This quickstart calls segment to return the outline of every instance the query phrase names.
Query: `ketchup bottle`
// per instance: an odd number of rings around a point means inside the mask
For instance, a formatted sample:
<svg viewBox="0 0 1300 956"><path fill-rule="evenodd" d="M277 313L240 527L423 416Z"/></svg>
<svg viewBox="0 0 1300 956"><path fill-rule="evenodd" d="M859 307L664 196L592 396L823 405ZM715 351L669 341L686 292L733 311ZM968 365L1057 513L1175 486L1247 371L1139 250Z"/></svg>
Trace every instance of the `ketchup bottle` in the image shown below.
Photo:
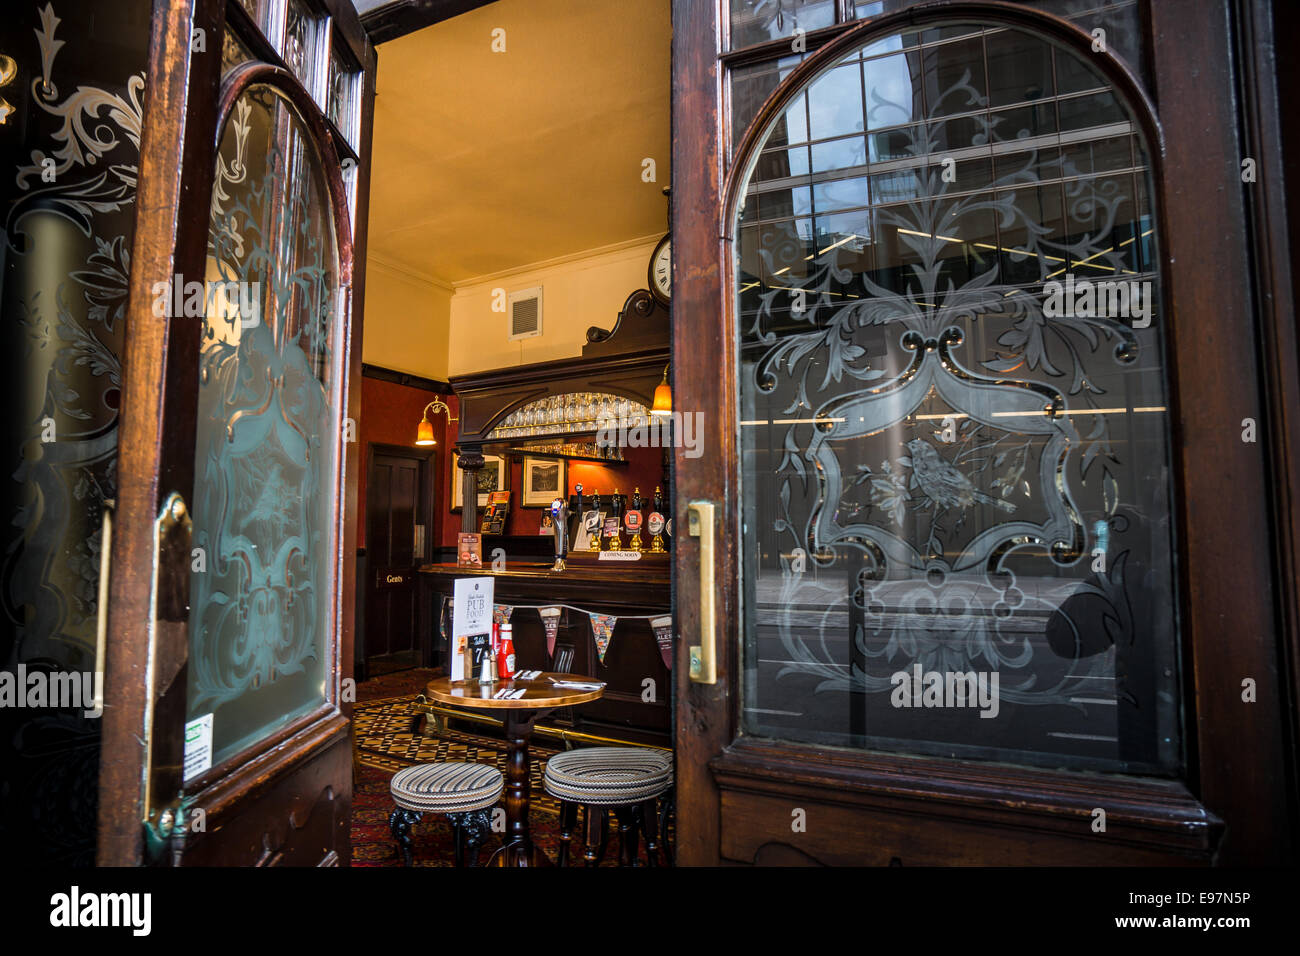
<svg viewBox="0 0 1300 956"><path fill-rule="evenodd" d="M512 625L508 622L503 622L499 628L499 636L497 644L497 680L511 680L515 671L515 651L512 638Z"/></svg>

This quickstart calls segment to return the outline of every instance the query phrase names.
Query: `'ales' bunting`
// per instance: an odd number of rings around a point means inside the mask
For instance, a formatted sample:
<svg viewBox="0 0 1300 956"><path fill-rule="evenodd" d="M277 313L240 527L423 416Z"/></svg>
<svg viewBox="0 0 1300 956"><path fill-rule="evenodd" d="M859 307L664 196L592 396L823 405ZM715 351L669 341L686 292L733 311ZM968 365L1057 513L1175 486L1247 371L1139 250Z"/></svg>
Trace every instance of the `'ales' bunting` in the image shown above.
<svg viewBox="0 0 1300 956"><path fill-rule="evenodd" d="M562 608L558 607L542 607L538 610L545 628L548 658L553 658Z"/></svg>
<svg viewBox="0 0 1300 956"><path fill-rule="evenodd" d="M613 630L618 620L616 616L589 612L590 621L598 652L599 661L603 665L607 650L611 642Z"/></svg>
<svg viewBox="0 0 1300 956"><path fill-rule="evenodd" d="M511 614L513 610L513 606L501 604L494 604L493 615L494 623L499 626L505 623L509 622Z"/></svg>
<svg viewBox="0 0 1300 956"><path fill-rule="evenodd" d="M654 632L665 666L670 670L672 669L673 626L671 616L663 616L650 619L650 624Z"/></svg>

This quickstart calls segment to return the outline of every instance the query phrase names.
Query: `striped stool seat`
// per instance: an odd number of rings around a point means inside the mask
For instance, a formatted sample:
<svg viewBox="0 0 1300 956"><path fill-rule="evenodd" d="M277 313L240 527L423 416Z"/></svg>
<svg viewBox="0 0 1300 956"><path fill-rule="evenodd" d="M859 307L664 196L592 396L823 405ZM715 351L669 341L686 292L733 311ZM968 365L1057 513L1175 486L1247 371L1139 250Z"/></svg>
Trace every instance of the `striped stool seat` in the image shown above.
<svg viewBox="0 0 1300 956"><path fill-rule="evenodd" d="M671 753L639 747L600 747L576 750L556 755L547 762L544 780L545 791L558 799L582 804L611 805L633 804L658 797L672 784L673 771Z"/></svg>
<svg viewBox="0 0 1300 956"><path fill-rule="evenodd" d="M504 776L497 768L480 763L449 762L422 764L403 769L392 777L391 792L397 806L408 810L448 814L485 809L494 806L504 790Z"/></svg>

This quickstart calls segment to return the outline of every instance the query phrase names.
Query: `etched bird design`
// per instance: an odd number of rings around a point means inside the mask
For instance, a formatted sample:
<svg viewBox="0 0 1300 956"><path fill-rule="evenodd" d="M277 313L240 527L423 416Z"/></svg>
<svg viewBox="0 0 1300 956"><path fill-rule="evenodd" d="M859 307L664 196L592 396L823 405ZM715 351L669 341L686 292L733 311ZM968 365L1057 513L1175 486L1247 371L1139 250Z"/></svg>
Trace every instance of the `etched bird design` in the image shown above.
<svg viewBox="0 0 1300 956"><path fill-rule="evenodd" d="M913 475L922 492L938 506L945 509L965 509L978 502L998 507L1009 512L1015 511L1015 504L991 497L976 490L968 478L952 465L943 459L937 450L925 440L917 438L905 443L911 457Z"/></svg>

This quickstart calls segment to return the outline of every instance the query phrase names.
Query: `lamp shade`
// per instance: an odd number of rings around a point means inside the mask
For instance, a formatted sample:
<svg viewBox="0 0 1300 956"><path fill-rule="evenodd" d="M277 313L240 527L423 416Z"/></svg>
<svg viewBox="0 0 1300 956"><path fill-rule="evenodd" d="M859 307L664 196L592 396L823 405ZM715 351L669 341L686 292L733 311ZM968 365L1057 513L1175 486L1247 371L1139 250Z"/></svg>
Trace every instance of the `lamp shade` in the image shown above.
<svg viewBox="0 0 1300 956"><path fill-rule="evenodd" d="M425 417L419 424L417 434L416 445L436 445L432 423Z"/></svg>
<svg viewBox="0 0 1300 956"><path fill-rule="evenodd" d="M670 385L665 381L656 387L652 407L649 414L656 416L669 416L672 411L672 395Z"/></svg>

